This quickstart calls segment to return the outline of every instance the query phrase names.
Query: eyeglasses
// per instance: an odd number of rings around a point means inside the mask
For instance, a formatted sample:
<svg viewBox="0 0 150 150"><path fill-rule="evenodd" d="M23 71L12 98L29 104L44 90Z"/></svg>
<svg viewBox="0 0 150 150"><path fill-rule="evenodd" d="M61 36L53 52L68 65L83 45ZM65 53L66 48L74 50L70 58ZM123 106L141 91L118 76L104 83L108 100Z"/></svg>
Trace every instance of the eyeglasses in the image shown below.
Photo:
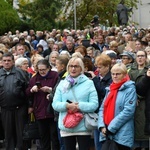
<svg viewBox="0 0 150 150"><path fill-rule="evenodd" d="M38 69L39 72L43 72L47 71L48 68L44 69Z"/></svg>
<svg viewBox="0 0 150 150"><path fill-rule="evenodd" d="M138 59L140 57L145 57L145 55L137 55Z"/></svg>
<svg viewBox="0 0 150 150"><path fill-rule="evenodd" d="M112 76L118 76L122 74L123 73L111 73Z"/></svg>
<svg viewBox="0 0 150 150"><path fill-rule="evenodd" d="M69 65L69 68L73 68L77 69L81 67L78 65Z"/></svg>
<svg viewBox="0 0 150 150"><path fill-rule="evenodd" d="M28 63L24 63L21 65L28 65Z"/></svg>
<svg viewBox="0 0 150 150"><path fill-rule="evenodd" d="M124 60L126 59L130 59L128 58L120 58Z"/></svg>

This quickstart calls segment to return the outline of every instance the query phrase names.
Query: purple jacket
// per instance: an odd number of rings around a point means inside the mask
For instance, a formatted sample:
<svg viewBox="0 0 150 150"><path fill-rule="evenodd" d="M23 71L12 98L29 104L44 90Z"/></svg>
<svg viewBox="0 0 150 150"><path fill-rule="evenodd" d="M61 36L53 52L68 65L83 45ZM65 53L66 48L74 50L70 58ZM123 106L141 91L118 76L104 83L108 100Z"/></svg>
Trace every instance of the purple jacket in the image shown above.
<svg viewBox="0 0 150 150"><path fill-rule="evenodd" d="M47 113L47 109L49 102L46 98L46 97L48 93L45 93L39 90L39 92L35 93L31 93L30 90L36 83L36 82L40 82L42 86L48 86L54 88L55 84L57 83L58 77L58 73L54 71L49 71L49 72L46 77L39 76L41 75L38 72L34 77L33 76L30 80L28 88L27 87L26 92L27 96L32 97L33 97L33 105L35 118L38 120L39 119L50 118L55 116L52 114Z"/></svg>

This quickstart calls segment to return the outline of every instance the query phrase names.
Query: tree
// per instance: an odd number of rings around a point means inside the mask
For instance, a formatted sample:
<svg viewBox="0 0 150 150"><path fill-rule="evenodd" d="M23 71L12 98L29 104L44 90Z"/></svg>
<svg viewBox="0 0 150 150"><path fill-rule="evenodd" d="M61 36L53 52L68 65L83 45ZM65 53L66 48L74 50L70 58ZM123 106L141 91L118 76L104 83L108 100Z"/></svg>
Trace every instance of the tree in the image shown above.
<svg viewBox="0 0 150 150"><path fill-rule="evenodd" d="M11 31L15 30L18 25L20 24L20 20L18 15L16 11L14 10L10 4L3 0L0 0L0 19L1 17L0 22L0 34L5 34L3 33L10 31L11 29Z"/></svg>
<svg viewBox="0 0 150 150"><path fill-rule="evenodd" d="M77 28L82 28L82 29L86 26L90 24L90 22L92 19L94 15L98 15L100 19L100 23L103 25L109 26L118 25L117 23L117 19L116 12L117 4L121 1L119 0L81 0L76 0L77 2L76 10L77 14L76 13L77 19ZM126 0L126 5L130 7L136 7L138 0ZM71 7L72 9L70 10L73 10L73 4L72 1L74 0L69 0L69 1L66 6L66 8L64 12L67 13L69 7ZM72 14L75 12L71 11L68 13L68 17L64 19L69 20L67 19L73 20L74 15Z"/></svg>
<svg viewBox="0 0 150 150"><path fill-rule="evenodd" d="M18 11L21 15L22 20L30 25L30 27L35 29L36 30L49 30L56 27L56 19L61 9L62 4L61 1L62 0L35 0L32 2L25 4L24 2L23 4L23 0L22 1L22 3L19 4L19 8Z"/></svg>

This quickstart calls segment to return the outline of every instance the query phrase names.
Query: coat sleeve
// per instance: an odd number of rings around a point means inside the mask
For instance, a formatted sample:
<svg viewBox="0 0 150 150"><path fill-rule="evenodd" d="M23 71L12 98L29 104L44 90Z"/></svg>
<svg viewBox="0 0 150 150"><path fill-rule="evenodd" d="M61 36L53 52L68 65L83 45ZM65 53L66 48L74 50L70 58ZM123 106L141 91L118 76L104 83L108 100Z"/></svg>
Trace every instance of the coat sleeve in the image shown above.
<svg viewBox="0 0 150 150"><path fill-rule="evenodd" d="M58 112L66 112L67 111L66 106L67 102L66 104L66 101L62 101L62 96L63 94L61 88L63 80L62 82L61 80L57 87L55 92L52 104L53 109Z"/></svg>

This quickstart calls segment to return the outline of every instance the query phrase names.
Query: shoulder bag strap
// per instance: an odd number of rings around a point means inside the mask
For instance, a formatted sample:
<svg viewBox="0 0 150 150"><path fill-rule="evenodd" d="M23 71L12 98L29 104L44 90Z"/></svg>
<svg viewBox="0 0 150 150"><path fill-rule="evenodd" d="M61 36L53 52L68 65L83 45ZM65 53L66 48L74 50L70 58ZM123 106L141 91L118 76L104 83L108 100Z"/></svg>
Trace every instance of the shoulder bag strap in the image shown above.
<svg viewBox="0 0 150 150"><path fill-rule="evenodd" d="M75 100L75 102L78 102L73 88L71 88L71 90Z"/></svg>

